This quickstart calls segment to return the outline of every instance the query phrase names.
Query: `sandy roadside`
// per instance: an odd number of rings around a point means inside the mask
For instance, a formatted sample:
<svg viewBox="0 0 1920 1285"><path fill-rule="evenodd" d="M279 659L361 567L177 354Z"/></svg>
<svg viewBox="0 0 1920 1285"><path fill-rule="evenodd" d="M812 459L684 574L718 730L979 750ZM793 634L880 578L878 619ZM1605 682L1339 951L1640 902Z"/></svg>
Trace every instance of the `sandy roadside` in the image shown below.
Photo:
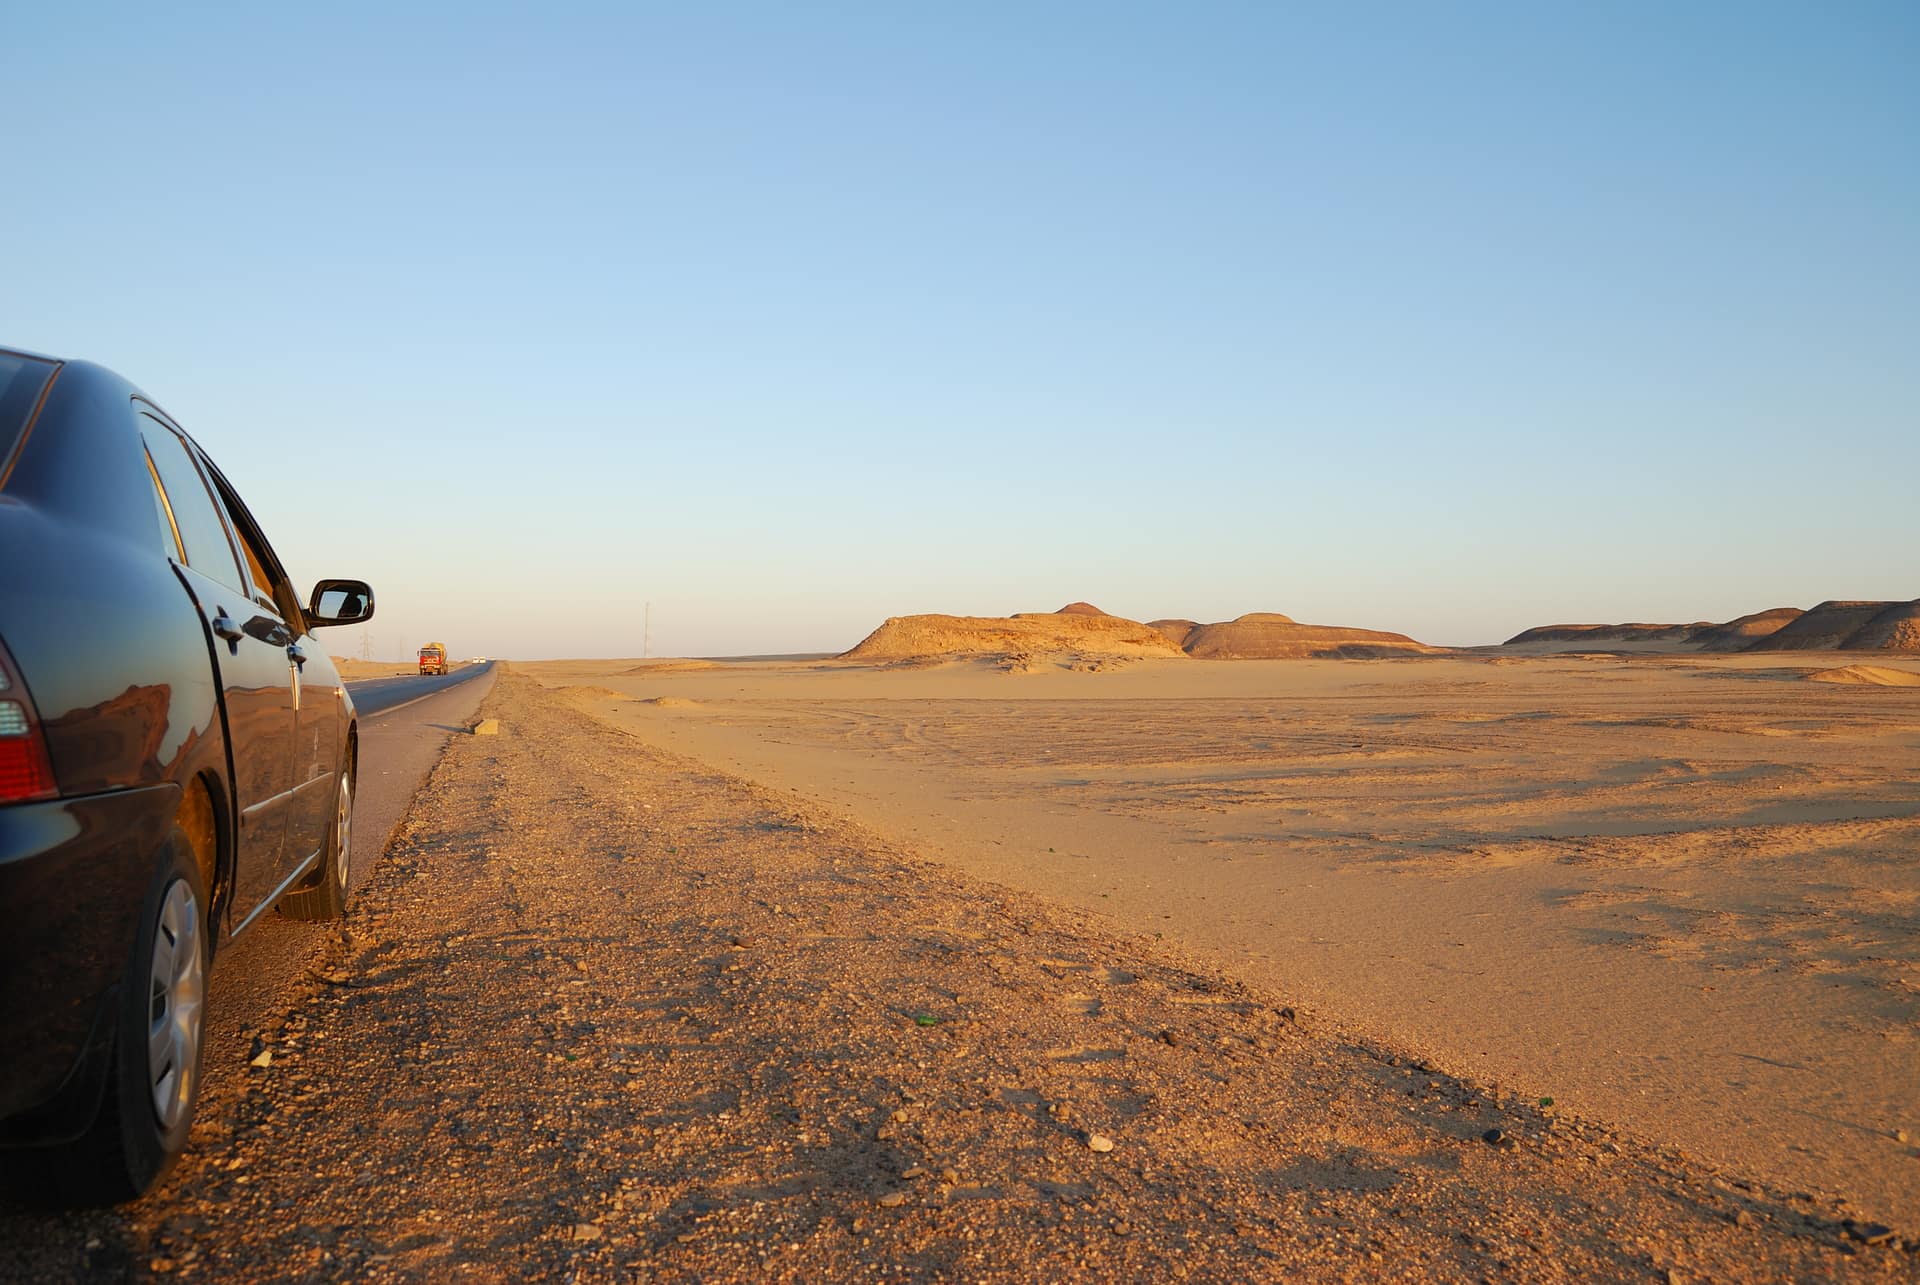
<svg viewBox="0 0 1920 1285"><path fill-rule="evenodd" d="M1542 1096L1784 1186L1850 1196L1874 1217L1906 1224L1920 1218L1915 1086L1920 1081L1920 694L1911 689L1846 689L1802 677L1845 658L1812 656L1484 658L1378 662L1143 662L1096 674L1057 665L1013 675L983 662L920 666L550 663L525 667L540 680L600 691L593 713L646 740L842 811L966 874L1033 891L1130 929L1159 931L1232 974L1452 1070Z"/></svg>
<svg viewBox="0 0 1920 1285"><path fill-rule="evenodd" d="M220 1279L700 1280L1369 1279L1652 1280L1915 1279L1919 1244L1866 1246L1839 1207L1811 1202L1461 1082L1386 1050L1295 1022L1270 995L1182 961L1150 938L1117 935L1007 889L958 877L836 814L641 744L509 671L482 707L502 736L456 738L359 902L349 936L265 1042L269 1067L210 1074L192 1151L163 1190L114 1218L127 1258L88 1269L198 1273Z"/></svg>

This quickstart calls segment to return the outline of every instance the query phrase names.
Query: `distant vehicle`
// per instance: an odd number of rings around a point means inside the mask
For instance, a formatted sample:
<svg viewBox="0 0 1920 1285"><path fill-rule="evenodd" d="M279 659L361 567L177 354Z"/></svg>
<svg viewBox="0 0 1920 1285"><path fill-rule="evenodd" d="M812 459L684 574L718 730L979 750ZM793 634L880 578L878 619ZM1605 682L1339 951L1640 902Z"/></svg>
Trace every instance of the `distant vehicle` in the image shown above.
<svg viewBox="0 0 1920 1285"><path fill-rule="evenodd" d="M438 643L429 643L419 650L419 673L423 675L431 674L444 675L448 672L448 662L445 645Z"/></svg>
<svg viewBox="0 0 1920 1285"><path fill-rule="evenodd" d="M357 748L356 712L334 664L309 631L371 619L374 594L362 580L321 580L303 606L258 525L232 486L179 425L123 378L96 365L0 350L0 901L10 921L0 943L0 1171L33 1198L77 1205L117 1202L145 1192L185 1146L199 1090L207 970L218 949L274 907L296 919L335 919L346 911Z"/></svg>

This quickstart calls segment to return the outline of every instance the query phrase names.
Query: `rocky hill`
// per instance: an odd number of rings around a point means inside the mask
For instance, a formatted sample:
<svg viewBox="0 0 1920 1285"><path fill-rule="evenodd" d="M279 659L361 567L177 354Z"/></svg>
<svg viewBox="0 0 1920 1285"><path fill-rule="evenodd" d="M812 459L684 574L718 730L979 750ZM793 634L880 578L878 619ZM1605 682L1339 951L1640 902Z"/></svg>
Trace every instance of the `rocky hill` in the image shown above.
<svg viewBox="0 0 1920 1285"><path fill-rule="evenodd" d="M1871 650L1920 651L1920 600L1899 603L1837 600L1821 603L1777 631L1760 640L1746 650L1757 651L1800 650Z"/></svg>
<svg viewBox="0 0 1920 1285"><path fill-rule="evenodd" d="M1537 643L1603 644L1610 642L1671 642L1679 645L1689 642L1697 632L1714 627L1711 622L1698 622L1692 625L1637 623L1611 624L1560 624L1530 628L1508 640L1504 645L1523 645Z"/></svg>
<svg viewBox="0 0 1920 1285"><path fill-rule="evenodd" d="M1812 651L1920 651L1920 601L1901 602L1832 600L1806 611L1786 606L1744 615L1726 623L1553 625L1531 628L1510 639L1503 645L1568 644L1568 650L1589 647L1600 650L1624 643L1632 648L1722 652Z"/></svg>
<svg viewBox="0 0 1920 1285"><path fill-rule="evenodd" d="M1286 616L1273 613L1249 613L1229 622L1194 626L1185 637L1183 647L1188 655L1204 659L1303 659L1322 658L1369 659L1395 656L1434 654L1440 651L1401 634L1353 628L1299 624Z"/></svg>
<svg viewBox="0 0 1920 1285"><path fill-rule="evenodd" d="M1696 632L1690 641L1703 651L1739 651L1749 649L1760 640L1773 634L1805 614L1802 609L1787 607L1771 609L1739 617L1732 621Z"/></svg>
<svg viewBox="0 0 1920 1285"><path fill-rule="evenodd" d="M1025 657L1061 653L1091 658L1189 655L1201 659L1294 659L1327 658L1365 659L1441 652L1400 634L1332 626L1303 625L1279 613L1252 613L1227 622L1203 624L1183 619L1164 619L1145 624L1107 614L1081 601L1051 613L1018 613L1009 617L963 617L933 614L891 618L841 658L852 660L919 660L976 656Z"/></svg>
<svg viewBox="0 0 1920 1285"><path fill-rule="evenodd" d="M1027 613L1009 617L969 617L929 614L890 618L841 658L851 660L885 660L1068 653L1097 657L1181 656L1181 648L1159 631L1140 623L1106 614L1058 613Z"/></svg>

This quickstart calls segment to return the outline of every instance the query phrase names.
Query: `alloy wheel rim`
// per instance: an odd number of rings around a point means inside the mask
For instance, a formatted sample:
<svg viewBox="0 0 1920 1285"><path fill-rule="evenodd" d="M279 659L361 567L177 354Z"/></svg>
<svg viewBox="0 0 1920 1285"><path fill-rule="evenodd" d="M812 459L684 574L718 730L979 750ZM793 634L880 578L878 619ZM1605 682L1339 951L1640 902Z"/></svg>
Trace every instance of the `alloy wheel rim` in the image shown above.
<svg viewBox="0 0 1920 1285"><path fill-rule="evenodd" d="M203 1014L205 979L200 916L196 898L185 880L177 879L168 887L159 911L148 978L147 1060L152 1108L162 1129L171 1129L184 1114L194 1089Z"/></svg>
<svg viewBox="0 0 1920 1285"><path fill-rule="evenodd" d="M348 890L351 873L351 849L350 844L352 809L351 783L343 778L341 785L336 812L335 829L335 876L340 889L343 894Z"/></svg>

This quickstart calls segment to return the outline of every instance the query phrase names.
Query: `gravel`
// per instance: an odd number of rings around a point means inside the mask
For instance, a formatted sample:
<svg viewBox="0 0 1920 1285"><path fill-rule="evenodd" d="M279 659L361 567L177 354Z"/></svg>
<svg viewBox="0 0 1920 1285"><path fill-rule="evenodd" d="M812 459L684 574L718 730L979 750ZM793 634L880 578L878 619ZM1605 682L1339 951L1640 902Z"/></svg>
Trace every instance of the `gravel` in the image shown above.
<svg viewBox="0 0 1920 1285"><path fill-rule="evenodd" d="M481 708L499 735L454 738L316 974L263 1034L266 1063L209 1066L191 1151L155 1194L126 1209L59 1216L0 1206L0 1279L731 1281L1338 1278L1612 1280L1914 1279L1916 1260L1891 1228L1847 1227L1785 1196L1562 1112L1554 1120L1397 1052L1343 1037L1325 1014L1303 1028L1283 1000L1186 963L1167 947L991 885L967 881L842 818L690 760L651 751L507 669Z"/></svg>

